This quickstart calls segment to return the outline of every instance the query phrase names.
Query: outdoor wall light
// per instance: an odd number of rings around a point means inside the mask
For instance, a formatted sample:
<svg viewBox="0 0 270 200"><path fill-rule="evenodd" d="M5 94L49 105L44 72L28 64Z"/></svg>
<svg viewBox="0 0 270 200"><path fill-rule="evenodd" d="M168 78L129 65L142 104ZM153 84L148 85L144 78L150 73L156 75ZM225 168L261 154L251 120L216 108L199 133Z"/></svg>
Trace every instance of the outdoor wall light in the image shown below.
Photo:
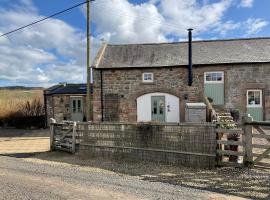
<svg viewBox="0 0 270 200"><path fill-rule="evenodd" d="M170 112L170 105L167 105L167 112Z"/></svg>

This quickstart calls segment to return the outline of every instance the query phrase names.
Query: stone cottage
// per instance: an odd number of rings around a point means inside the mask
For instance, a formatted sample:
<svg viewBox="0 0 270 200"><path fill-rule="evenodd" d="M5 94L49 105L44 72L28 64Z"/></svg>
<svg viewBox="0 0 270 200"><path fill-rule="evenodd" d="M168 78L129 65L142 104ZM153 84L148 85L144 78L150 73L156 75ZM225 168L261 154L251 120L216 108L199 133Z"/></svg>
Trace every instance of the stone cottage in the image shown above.
<svg viewBox="0 0 270 200"><path fill-rule="evenodd" d="M188 55L188 42L149 44L139 44L117 45L104 44L101 48L97 55L93 66L94 70L94 88L93 99L94 121L116 121L133 122L150 121L173 122L185 122L185 103L199 102L203 101L204 96L211 98L214 106L229 110L238 110L241 114L250 113L255 120L270 120L270 38L252 38L250 39L213 40L205 41L193 41L192 46L193 51L192 86L189 85Z"/></svg>
<svg viewBox="0 0 270 200"><path fill-rule="evenodd" d="M44 91L44 98L46 115L47 121L51 118L57 119L55 120L57 121L61 121L65 120L70 121L86 121L86 111L85 107L86 103L86 84L73 84L61 83L59 84L51 87L45 90Z"/></svg>

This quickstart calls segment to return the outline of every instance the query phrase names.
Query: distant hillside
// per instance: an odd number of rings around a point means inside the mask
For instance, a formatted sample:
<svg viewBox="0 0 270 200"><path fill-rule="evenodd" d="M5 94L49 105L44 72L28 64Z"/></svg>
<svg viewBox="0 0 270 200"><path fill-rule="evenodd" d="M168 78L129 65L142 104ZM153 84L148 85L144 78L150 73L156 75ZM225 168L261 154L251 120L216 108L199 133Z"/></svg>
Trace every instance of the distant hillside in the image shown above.
<svg viewBox="0 0 270 200"><path fill-rule="evenodd" d="M42 90L45 88L39 87L32 87L18 86L8 86L4 87L0 87L0 90Z"/></svg>

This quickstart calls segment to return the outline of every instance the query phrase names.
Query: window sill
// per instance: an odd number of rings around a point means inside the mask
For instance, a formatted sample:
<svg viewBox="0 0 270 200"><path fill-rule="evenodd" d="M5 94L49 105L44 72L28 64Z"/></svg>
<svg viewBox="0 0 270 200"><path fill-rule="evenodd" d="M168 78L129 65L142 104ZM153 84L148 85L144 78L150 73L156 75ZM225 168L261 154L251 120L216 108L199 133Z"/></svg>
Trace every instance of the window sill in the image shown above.
<svg viewBox="0 0 270 200"><path fill-rule="evenodd" d="M152 82L141 82L142 85L154 85L156 83Z"/></svg>

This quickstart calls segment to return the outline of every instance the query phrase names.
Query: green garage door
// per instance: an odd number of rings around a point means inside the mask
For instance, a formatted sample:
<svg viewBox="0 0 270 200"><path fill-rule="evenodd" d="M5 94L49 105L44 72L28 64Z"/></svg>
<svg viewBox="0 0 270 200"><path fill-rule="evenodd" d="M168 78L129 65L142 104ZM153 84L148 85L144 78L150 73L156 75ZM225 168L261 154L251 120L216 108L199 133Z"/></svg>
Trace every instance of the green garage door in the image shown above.
<svg viewBox="0 0 270 200"><path fill-rule="evenodd" d="M213 99L213 105L224 105L224 77L223 72L205 72L204 87L204 95Z"/></svg>

